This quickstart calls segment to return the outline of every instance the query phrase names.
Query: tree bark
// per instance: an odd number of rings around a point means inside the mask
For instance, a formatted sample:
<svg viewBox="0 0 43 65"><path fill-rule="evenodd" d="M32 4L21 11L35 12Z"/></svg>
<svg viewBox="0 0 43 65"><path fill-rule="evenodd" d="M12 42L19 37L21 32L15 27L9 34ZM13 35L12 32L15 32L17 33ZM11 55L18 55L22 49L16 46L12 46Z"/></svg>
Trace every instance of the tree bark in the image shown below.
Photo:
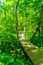
<svg viewBox="0 0 43 65"><path fill-rule="evenodd" d="M41 7L41 48L43 45L43 4Z"/></svg>
<svg viewBox="0 0 43 65"><path fill-rule="evenodd" d="M18 15L17 11L19 2L19 0L17 0L16 5L16 28L17 40L19 40L18 33Z"/></svg>

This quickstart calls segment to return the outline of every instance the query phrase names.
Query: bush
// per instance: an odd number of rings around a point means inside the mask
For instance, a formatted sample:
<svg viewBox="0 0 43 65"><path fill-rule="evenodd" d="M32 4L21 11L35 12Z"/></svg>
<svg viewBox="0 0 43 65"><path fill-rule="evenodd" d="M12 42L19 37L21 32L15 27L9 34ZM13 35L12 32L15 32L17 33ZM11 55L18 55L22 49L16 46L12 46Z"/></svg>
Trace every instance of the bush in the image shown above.
<svg viewBox="0 0 43 65"><path fill-rule="evenodd" d="M14 62L14 60L13 56L11 56L8 54L4 53L0 53L0 65L8 65L13 62Z"/></svg>

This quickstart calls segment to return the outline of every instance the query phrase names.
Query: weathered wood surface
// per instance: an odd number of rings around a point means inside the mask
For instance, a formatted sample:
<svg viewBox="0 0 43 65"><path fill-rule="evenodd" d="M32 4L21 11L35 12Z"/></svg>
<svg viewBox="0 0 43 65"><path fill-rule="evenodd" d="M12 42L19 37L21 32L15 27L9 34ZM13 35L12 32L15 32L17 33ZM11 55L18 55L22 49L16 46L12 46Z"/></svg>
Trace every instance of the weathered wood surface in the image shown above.
<svg viewBox="0 0 43 65"><path fill-rule="evenodd" d="M19 35L19 39L23 47L28 55L31 59L34 64L35 65L43 65L43 50L41 50L36 46L31 43L26 41L24 33L23 33Z"/></svg>

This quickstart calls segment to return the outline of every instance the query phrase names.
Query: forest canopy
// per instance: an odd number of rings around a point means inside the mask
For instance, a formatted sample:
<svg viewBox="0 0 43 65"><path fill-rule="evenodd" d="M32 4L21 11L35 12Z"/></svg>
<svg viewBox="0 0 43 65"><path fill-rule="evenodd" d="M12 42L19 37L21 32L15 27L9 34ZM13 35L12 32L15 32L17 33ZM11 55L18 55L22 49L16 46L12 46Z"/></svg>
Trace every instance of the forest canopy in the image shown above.
<svg viewBox="0 0 43 65"><path fill-rule="evenodd" d="M22 47L20 46L21 44L19 42L19 35L20 33L24 33L26 40L32 43L40 48L43 47L43 0L0 0L0 59L1 57L1 52L4 59L5 55L6 57L9 61L8 62L10 63L14 62L14 58L12 57L12 53L10 56L10 52L11 50L15 51L14 54L16 55L17 53L17 61L15 61L15 64L16 65L16 62L18 62L18 65L25 65L26 64L23 57L24 56L20 54L24 52L21 52L24 50L20 48ZM0 65L4 65L4 62L1 62L5 60L1 59L0 61L2 64ZM21 61L21 58L19 61L19 56L21 55L20 59L22 56L23 61ZM8 63L7 64L5 63L5 65L8 65ZM14 63L12 64L10 65L14 65ZM6 62L8 60L4 61ZM8 57L10 58L7 58ZM11 59L13 60L10 60ZM24 64L23 62L24 61Z"/></svg>

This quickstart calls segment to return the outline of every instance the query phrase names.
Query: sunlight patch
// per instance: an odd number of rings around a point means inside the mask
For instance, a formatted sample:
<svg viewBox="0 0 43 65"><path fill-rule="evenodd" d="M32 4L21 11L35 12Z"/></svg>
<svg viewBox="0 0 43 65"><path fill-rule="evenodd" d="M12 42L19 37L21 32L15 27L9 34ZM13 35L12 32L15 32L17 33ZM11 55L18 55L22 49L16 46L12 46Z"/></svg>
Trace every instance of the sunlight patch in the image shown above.
<svg viewBox="0 0 43 65"><path fill-rule="evenodd" d="M31 52L37 52L38 50L37 48L36 50L32 50Z"/></svg>
<svg viewBox="0 0 43 65"><path fill-rule="evenodd" d="M22 45L28 47L33 47L30 45Z"/></svg>
<svg viewBox="0 0 43 65"><path fill-rule="evenodd" d="M42 65L43 65L43 63L39 64Z"/></svg>

